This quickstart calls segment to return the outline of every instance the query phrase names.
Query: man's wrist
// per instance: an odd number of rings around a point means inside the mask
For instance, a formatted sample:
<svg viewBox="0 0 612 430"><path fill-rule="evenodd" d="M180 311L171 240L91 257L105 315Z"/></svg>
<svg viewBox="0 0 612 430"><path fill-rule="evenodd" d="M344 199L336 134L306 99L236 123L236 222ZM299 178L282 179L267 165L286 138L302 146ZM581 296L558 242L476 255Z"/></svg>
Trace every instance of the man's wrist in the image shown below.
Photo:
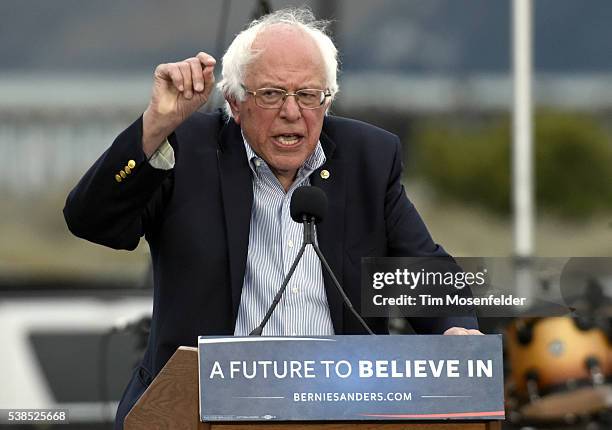
<svg viewBox="0 0 612 430"><path fill-rule="evenodd" d="M143 116L143 128L142 139L143 151L148 160L166 140L173 130L170 126L164 128L162 119L157 119L148 107Z"/></svg>

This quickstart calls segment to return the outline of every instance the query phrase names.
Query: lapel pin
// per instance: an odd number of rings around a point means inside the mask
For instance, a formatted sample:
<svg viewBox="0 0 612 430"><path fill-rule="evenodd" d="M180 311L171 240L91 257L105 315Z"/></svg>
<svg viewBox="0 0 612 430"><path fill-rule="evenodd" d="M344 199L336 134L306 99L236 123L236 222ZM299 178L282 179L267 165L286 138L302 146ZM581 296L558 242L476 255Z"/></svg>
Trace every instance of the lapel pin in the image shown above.
<svg viewBox="0 0 612 430"><path fill-rule="evenodd" d="M320 173L321 178L324 179L328 179L330 177L330 173L329 171L324 169Z"/></svg>

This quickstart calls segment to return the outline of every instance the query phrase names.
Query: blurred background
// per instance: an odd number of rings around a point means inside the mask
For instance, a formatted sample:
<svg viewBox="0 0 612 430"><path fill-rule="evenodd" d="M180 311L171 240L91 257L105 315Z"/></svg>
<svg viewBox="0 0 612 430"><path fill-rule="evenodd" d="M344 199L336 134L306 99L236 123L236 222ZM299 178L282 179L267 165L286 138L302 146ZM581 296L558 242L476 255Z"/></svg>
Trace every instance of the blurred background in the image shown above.
<svg viewBox="0 0 612 430"><path fill-rule="evenodd" d="M219 59L234 35L267 8L309 5L318 17L332 19L332 33L341 53L340 93L331 112L373 123L400 135L403 143L406 189L436 240L455 256L514 256L512 197L512 0L321 0L317 1L127 0L108 1L25 0L0 4L0 241L0 408L69 407L76 428L106 428L123 388L145 345L152 298L148 248L144 240L135 252L113 251L70 236L61 213L67 193L118 133L136 119L147 106L153 70L159 63L181 60L204 50ZM532 1L534 207L533 256L612 257L612 114L612 3L608 0L536 0ZM546 420L544 426L599 428L604 407L587 413ZM518 417L511 426L534 425L520 416L521 408L534 402L525 389L508 408ZM500 322L488 322L484 330L500 332ZM205 108L211 110L221 105L219 97ZM514 345L515 353L530 342Z"/></svg>

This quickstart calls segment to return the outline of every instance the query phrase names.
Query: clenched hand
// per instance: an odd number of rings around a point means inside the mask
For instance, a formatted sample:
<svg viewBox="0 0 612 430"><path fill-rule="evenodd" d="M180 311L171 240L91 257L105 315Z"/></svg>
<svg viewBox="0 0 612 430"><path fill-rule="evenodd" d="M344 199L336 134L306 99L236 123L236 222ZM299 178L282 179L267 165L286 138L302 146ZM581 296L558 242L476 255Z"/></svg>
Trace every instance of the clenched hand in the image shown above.
<svg viewBox="0 0 612 430"><path fill-rule="evenodd" d="M151 99L143 117L143 151L149 157L153 154L165 139L188 117L206 103L214 86L214 67L216 63L215 59L206 53L200 52L196 56L174 63L161 64L155 69Z"/></svg>

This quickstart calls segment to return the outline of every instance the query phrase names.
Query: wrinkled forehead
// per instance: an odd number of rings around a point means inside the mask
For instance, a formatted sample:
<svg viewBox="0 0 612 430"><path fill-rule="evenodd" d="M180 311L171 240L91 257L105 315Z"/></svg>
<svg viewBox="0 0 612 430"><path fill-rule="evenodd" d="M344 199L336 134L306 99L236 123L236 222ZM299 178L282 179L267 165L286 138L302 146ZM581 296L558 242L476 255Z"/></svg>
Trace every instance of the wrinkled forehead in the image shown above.
<svg viewBox="0 0 612 430"><path fill-rule="evenodd" d="M325 67L323 57L319 47L310 34L296 26L282 23L272 25L259 33L252 44L251 49L256 55L254 59L247 67L247 75L252 77L264 74L300 73L313 79L325 82Z"/></svg>

